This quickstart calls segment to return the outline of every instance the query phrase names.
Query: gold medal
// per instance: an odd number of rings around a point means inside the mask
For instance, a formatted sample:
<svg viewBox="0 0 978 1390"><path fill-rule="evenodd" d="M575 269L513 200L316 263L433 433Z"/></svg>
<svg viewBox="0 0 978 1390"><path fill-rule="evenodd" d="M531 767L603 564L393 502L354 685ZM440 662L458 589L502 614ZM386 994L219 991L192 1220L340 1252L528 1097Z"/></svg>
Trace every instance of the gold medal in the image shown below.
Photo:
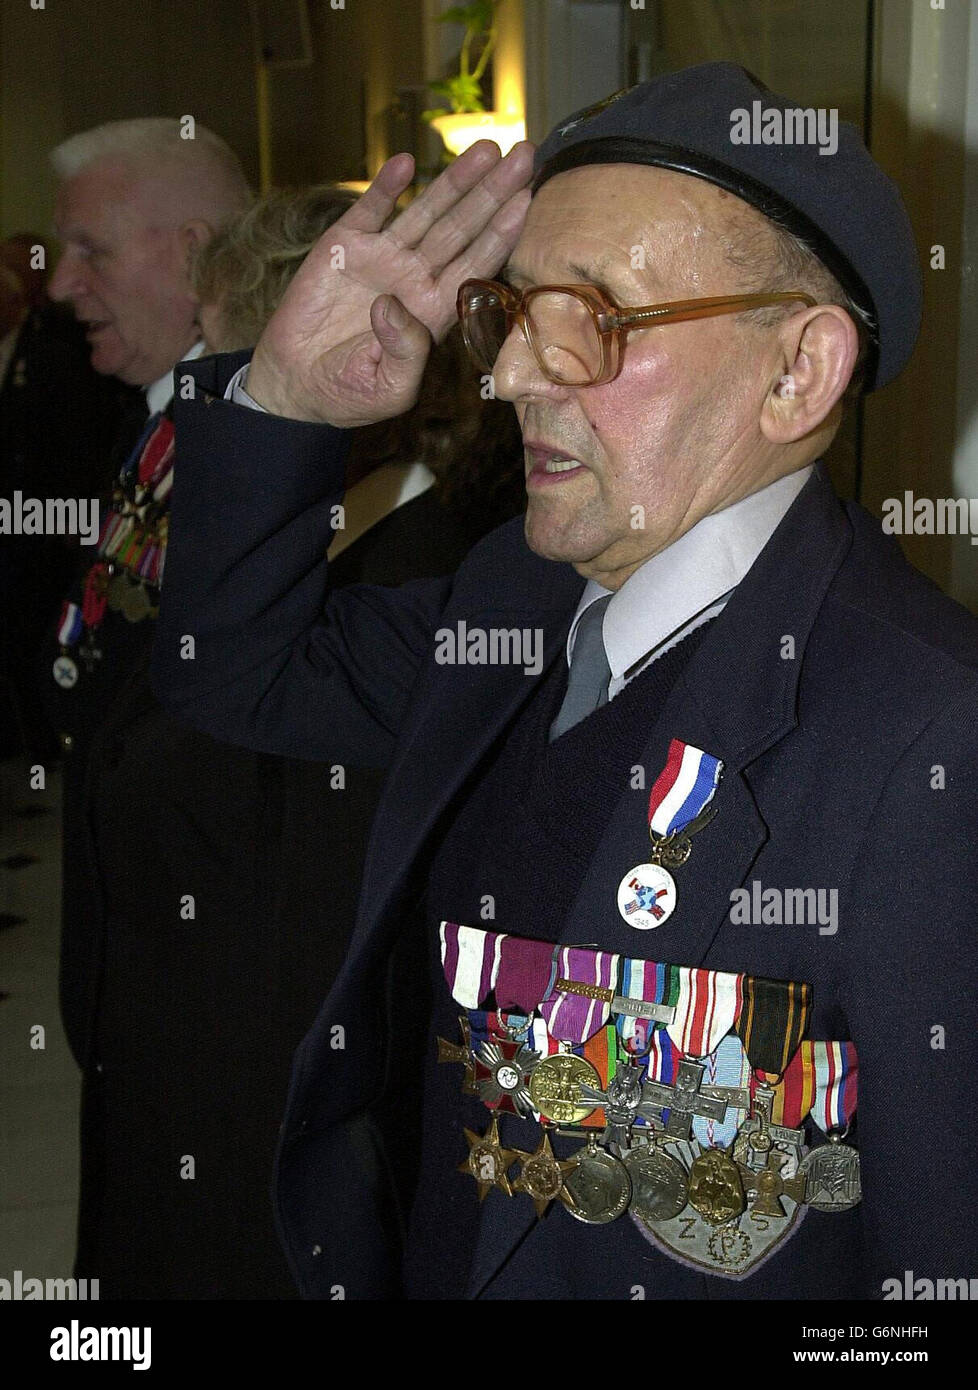
<svg viewBox="0 0 978 1390"><path fill-rule="evenodd" d="M739 1168L731 1156L722 1149L709 1149L694 1159L689 1173L688 1204L712 1225L720 1225L739 1215L745 1209L745 1196Z"/></svg>
<svg viewBox="0 0 978 1390"><path fill-rule="evenodd" d="M596 1089L601 1089L601 1078L595 1068L585 1059L570 1053L558 1053L545 1058L534 1068L529 1080L529 1093L534 1106L541 1114L557 1123L567 1125L578 1124L594 1111L596 1103L582 1102L581 1087L586 1085Z"/></svg>

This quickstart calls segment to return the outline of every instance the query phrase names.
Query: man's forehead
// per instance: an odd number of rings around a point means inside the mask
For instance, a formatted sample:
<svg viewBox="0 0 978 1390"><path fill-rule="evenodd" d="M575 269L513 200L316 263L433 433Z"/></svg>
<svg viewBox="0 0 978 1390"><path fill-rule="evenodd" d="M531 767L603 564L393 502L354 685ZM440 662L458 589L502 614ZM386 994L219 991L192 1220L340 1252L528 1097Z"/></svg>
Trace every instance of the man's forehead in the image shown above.
<svg viewBox="0 0 978 1390"><path fill-rule="evenodd" d="M138 181L129 172L116 168L93 165L67 180L59 187L55 203L54 230L60 241L85 240L94 237L104 238L136 231L143 220L141 195Z"/></svg>
<svg viewBox="0 0 978 1390"><path fill-rule="evenodd" d="M548 181L533 198L522 234L506 268L506 277L516 283L538 280L541 263L560 268L570 281L586 281L606 288L608 282L634 281L638 271L647 283L665 277L674 255L677 238L696 238L706 226L722 227L725 216L724 199L739 205L740 201L698 178L647 166L625 164L583 166L563 173Z"/></svg>

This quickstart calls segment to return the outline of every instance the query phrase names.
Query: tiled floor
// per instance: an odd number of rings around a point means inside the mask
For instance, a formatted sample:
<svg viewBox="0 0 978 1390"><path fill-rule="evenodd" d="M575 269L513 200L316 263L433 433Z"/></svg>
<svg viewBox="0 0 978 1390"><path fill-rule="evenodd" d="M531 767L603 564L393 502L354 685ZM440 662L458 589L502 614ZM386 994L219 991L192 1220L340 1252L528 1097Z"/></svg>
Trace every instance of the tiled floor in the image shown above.
<svg viewBox="0 0 978 1390"><path fill-rule="evenodd" d="M0 927L0 991L8 996L0 1002L0 1278L10 1279L17 1268L27 1278L64 1278L70 1275L74 1252L77 1199L79 1075L61 1028L57 992L60 906L59 775L47 768L45 790L32 790L27 760L0 761L0 923L8 916L24 918L22 923ZM30 1045L37 1024L44 1028L44 1049ZM27 856L37 861L10 868L4 861Z"/></svg>

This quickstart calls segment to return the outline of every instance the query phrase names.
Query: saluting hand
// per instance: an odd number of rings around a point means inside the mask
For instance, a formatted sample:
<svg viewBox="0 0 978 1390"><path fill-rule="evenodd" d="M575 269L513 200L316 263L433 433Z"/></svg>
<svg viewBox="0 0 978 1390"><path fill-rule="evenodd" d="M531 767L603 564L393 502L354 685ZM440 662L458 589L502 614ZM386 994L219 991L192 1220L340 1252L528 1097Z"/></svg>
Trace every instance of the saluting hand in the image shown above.
<svg viewBox="0 0 978 1390"><path fill-rule="evenodd" d="M504 158L493 142L479 141L451 164L406 210L385 225L414 174L414 158L402 153L388 160L358 202L329 228L305 259L258 343L247 376L247 392L268 411L296 419L353 427L400 415L415 403L431 343L445 335L454 320L458 286L467 278L492 276L503 266L519 236L528 206L533 146L523 141Z"/></svg>

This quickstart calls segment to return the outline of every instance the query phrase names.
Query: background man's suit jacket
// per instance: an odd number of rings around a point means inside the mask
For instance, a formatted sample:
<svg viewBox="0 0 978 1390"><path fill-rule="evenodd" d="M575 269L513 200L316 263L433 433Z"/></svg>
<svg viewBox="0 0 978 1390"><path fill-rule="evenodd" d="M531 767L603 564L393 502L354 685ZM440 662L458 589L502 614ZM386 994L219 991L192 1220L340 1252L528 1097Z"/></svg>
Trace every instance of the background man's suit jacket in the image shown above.
<svg viewBox="0 0 978 1390"><path fill-rule="evenodd" d="M640 1281L650 1297L879 1297L885 1277L967 1277L977 1241L971 1132L978 1064L975 1002L978 798L978 623L913 570L867 512L840 504L818 469L650 722L641 763L655 775L677 737L724 759L716 819L681 872L680 909L647 941L621 921L614 898L623 870L648 855L644 797L626 791L590 864L561 939L682 964L811 982L814 992L810 1037L855 1040L860 1066L858 1128L864 1200L844 1215L809 1211L797 1234L748 1280L728 1281L695 1273L651 1249L641 1277L623 1268L620 1287L588 1288L588 1241L615 1241L620 1222L594 1232L554 1210L538 1224L529 1201L486 1200L467 1293L474 1297L623 1297ZM221 737L285 753L392 761L364 872L358 922L343 971L296 1056L278 1165L278 1220L294 1274L307 1296L387 1297L399 1291L398 1148L374 1117L393 1058L389 1011L400 981L389 967L424 886L436 831L470 774L536 685L521 667L436 664L436 630L455 626L542 628L545 672L560 659L583 582L571 569L533 556L517 520L478 545L454 577L386 590L357 585L329 596L322 542L342 486L342 432L242 411L219 399L235 362L217 358L193 364L198 398L177 407L181 478L174 498L166 589L154 656L156 692L172 711ZM731 890L756 880L768 888L839 888L839 931L730 923ZM523 923L496 925L531 936Z"/></svg>

